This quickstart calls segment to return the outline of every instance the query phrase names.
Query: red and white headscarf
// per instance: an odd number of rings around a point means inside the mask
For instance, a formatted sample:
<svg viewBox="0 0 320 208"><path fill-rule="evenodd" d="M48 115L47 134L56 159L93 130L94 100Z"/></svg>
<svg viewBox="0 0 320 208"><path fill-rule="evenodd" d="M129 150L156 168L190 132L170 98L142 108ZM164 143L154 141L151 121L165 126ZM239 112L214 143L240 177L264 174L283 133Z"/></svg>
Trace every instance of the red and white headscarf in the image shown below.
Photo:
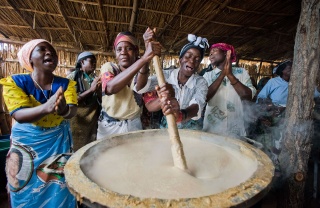
<svg viewBox="0 0 320 208"><path fill-rule="evenodd" d="M30 60L31 54L34 49L39 43L46 42L50 44L47 40L43 39L35 39L33 40L32 40L23 45L21 49L19 50L18 54L17 54L20 65L27 70L31 72L33 71L32 64L31 66Z"/></svg>
<svg viewBox="0 0 320 208"><path fill-rule="evenodd" d="M137 51L139 51L138 45L138 41L137 40L133 35L131 32L120 32L117 36L114 42L114 49L115 49L117 45L121 42L128 42L132 44L132 45L136 47Z"/></svg>
<svg viewBox="0 0 320 208"><path fill-rule="evenodd" d="M236 54L235 50L233 46L225 43L215 43L217 44L213 44L210 48L210 50L214 48L218 48L224 51L226 51L230 50L231 52L231 60L232 62L236 62Z"/></svg>

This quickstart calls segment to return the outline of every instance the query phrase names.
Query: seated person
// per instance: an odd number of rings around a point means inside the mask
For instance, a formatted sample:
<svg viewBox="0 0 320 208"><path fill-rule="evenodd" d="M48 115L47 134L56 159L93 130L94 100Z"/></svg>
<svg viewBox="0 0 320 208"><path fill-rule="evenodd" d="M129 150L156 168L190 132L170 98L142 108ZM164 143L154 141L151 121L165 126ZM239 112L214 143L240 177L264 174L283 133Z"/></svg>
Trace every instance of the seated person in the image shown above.
<svg viewBox="0 0 320 208"><path fill-rule="evenodd" d="M287 107L286 106L288 94L288 84L290 80L291 71L292 65L292 61L286 61L279 64L276 69L276 73L278 76L269 80L265 86L264 86L260 92L257 97L257 103L261 103L265 101L268 97L272 103L277 106Z"/></svg>
<svg viewBox="0 0 320 208"><path fill-rule="evenodd" d="M260 79L257 86L257 90L255 95L253 99L251 100L255 102L256 102L257 96L260 92L270 79L270 77L264 77Z"/></svg>

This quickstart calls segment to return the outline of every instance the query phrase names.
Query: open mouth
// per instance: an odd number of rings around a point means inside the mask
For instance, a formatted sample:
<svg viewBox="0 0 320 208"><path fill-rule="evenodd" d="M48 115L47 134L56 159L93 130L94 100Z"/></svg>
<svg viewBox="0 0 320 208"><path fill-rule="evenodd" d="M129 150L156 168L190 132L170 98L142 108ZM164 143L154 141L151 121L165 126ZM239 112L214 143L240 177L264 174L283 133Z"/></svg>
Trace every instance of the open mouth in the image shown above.
<svg viewBox="0 0 320 208"><path fill-rule="evenodd" d="M44 63L50 64L54 64L54 60L50 58L48 58L44 60Z"/></svg>
<svg viewBox="0 0 320 208"><path fill-rule="evenodd" d="M188 71L193 71L194 69L194 68L187 65L186 68Z"/></svg>

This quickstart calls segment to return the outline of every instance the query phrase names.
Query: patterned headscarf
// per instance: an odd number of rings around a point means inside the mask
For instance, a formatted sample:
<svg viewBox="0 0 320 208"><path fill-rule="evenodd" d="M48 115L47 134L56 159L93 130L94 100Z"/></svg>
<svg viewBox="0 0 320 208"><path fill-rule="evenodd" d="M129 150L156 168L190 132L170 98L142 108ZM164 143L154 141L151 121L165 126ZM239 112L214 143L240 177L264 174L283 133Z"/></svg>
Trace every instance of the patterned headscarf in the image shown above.
<svg viewBox="0 0 320 208"><path fill-rule="evenodd" d="M233 46L225 43L215 43L217 44L213 44L210 48L210 50L214 48L217 48L222 50L226 52L226 51L230 50L231 52L231 60L232 62L236 62L236 54L235 50Z"/></svg>
<svg viewBox="0 0 320 208"><path fill-rule="evenodd" d="M21 49L19 50L18 54L17 54L20 65L27 70L31 72L33 71L32 64L31 66L30 60L31 54L34 49L39 43L46 42L50 44L51 45L47 40L41 39L36 39L32 40L23 45Z"/></svg>
<svg viewBox="0 0 320 208"><path fill-rule="evenodd" d="M183 58L182 57L189 49L194 48L198 49L200 51L201 59L201 60L203 59L206 48L210 46L209 45L207 39L205 38L198 37L192 34L190 34L189 33L188 38L189 43L184 46L183 47L180 52L179 58Z"/></svg>
<svg viewBox="0 0 320 208"><path fill-rule="evenodd" d="M134 47L135 46L137 51L139 51L138 42L136 38L135 38L131 32L127 31L128 32L120 32L117 36L114 42L114 50L119 43L124 41L127 42L131 43Z"/></svg>

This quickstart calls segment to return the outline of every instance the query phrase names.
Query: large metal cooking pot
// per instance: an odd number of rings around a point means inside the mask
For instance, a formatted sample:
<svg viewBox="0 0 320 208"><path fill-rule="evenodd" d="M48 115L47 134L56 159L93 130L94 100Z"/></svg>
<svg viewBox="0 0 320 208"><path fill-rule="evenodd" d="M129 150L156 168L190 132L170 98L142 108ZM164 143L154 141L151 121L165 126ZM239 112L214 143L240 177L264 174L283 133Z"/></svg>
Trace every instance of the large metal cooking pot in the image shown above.
<svg viewBox="0 0 320 208"><path fill-rule="evenodd" d="M255 168L245 180L241 181L233 187L227 187L225 190L209 195L194 197L168 198L155 197L149 198L129 194L119 193L96 183L94 178L88 173L91 169L91 164L98 160L100 155L123 145L143 140L152 142L155 137L160 137L164 140L169 142L169 138L167 130L146 130L117 135L90 143L74 153L65 166L64 172L69 190L76 196L77 200L90 207L220 207L249 207L253 205L263 197L268 192L274 173L274 167L271 161L265 153L251 145L238 139L198 131L184 130L179 130L179 132L182 143L188 138L192 138L201 142L211 143L220 148L227 148L238 152L255 164ZM105 166L106 171L112 171L112 167ZM188 164L188 149L185 149L186 158ZM237 170L232 170L237 174L243 174ZM92 162L83 164L83 160ZM125 181L117 181L117 183L122 183ZM228 181L227 177L224 181ZM204 158L208 160L211 158Z"/></svg>

